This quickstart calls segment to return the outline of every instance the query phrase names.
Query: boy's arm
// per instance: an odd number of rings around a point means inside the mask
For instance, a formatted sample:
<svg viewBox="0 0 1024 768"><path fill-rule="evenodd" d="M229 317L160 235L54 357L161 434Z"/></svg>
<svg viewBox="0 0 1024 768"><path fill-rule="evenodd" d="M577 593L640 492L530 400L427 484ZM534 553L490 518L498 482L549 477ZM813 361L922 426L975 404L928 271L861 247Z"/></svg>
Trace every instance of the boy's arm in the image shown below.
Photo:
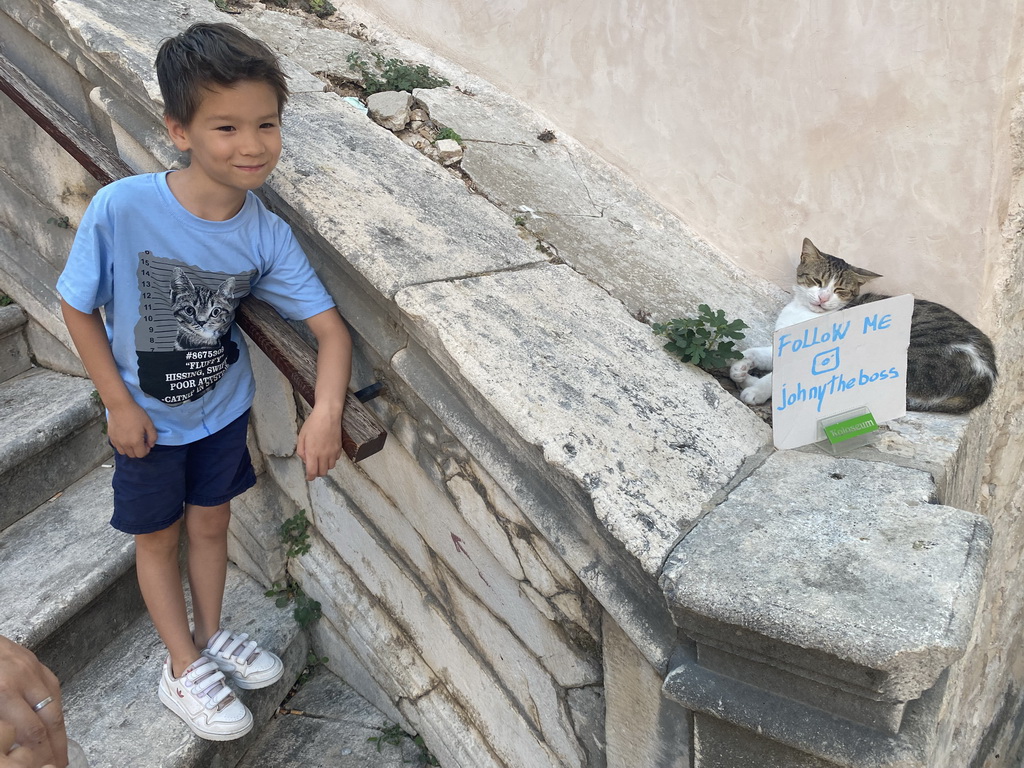
<svg viewBox="0 0 1024 768"><path fill-rule="evenodd" d="M146 412L134 401L118 371L102 320L97 309L89 315L73 308L62 299L61 305L65 323L87 371L108 413L108 438L117 452L136 459L147 455L156 441L157 433L154 424Z"/></svg>
<svg viewBox="0 0 1024 768"><path fill-rule="evenodd" d="M318 342L315 404L299 433L296 452L305 463L307 481L323 476L336 464L342 453L342 418L351 370L351 339L348 331L336 309L332 308L307 319L306 323Z"/></svg>

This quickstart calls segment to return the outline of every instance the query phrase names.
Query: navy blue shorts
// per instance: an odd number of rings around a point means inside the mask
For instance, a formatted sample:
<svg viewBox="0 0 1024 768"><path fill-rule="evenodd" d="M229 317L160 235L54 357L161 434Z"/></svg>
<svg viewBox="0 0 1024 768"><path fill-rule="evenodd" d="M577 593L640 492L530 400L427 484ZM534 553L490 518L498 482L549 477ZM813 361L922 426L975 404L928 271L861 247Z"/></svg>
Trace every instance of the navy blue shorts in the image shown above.
<svg viewBox="0 0 1024 768"><path fill-rule="evenodd" d="M155 445L144 458L132 458L115 453L115 470L113 474L114 510L111 525L116 529L129 534L145 534L162 530L172 525L183 515L184 505L215 506L225 503L254 485L256 480L246 442L249 411L215 433L192 443L178 446Z"/></svg>

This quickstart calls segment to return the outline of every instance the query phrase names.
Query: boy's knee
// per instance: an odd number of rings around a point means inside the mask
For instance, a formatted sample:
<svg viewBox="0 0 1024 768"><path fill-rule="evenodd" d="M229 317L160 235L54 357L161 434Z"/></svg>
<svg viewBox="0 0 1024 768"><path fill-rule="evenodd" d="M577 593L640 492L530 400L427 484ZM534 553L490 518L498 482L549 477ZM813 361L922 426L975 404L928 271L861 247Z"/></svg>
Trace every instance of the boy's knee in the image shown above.
<svg viewBox="0 0 1024 768"><path fill-rule="evenodd" d="M230 506L227 502L220 505L209 507L194 505L186 505L185 516L185 522L189 537L200 536L213 538L225 536L230 522Z"/></svg>
<svg viewBox="0 0 1024 768"><path fill-rule="evenodd" d="M167 528L149 533L135 535L136 551L148 553L155 555L163 554L167 555L172 554L176 555L180 544L180 522L176 522Z"/></svg>

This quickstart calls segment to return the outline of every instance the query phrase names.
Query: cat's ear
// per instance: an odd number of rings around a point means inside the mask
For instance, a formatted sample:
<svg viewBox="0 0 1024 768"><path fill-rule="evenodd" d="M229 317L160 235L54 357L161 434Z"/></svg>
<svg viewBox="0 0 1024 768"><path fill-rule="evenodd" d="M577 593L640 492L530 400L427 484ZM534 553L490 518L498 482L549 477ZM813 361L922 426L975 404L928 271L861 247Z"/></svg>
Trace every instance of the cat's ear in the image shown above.
<svg viewBox="0 0 1024 768"><path fill-rule="evenodd" d="M177 295L181 293L194 292L195 288L191 281L181 268L175 267L173 272L173 276L171 284L171 298L172 302L176 300Z"/></svg>
<svg viewBox="0 0 1024 768"><path fill-rule="evenodd" d="M230 300L234 298L235 283L235 279L233 275L224 281L218 289L217 294L225 299Z"/></svg>
<svg viewBox="0 0 1024 768"><path fill-rule="evenodd" d="M854 275L859 285L863 285L873 279L881 277L883 276L879 274L862 268L850 266L849 269Z"/></svg>
<svg viewBox="0 0 1024 768"><path fill-rule="evenodd" d="M805 237L803 241L800 259L801 264L813 263L822 261L824 258L821 253L809 239Z"/></svg>

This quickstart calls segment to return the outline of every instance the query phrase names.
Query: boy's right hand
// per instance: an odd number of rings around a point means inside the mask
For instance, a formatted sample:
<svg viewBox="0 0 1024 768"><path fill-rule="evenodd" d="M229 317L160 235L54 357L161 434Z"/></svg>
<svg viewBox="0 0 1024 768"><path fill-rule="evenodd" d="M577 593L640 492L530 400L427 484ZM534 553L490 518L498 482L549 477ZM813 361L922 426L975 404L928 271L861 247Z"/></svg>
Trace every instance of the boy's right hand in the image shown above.
<svg viewBox="0 0 1024 768"><path fill-rule="evenodd" d="M114 408L108 408L108 439L118 453L132 458L144 458L156 442L157 432L151 419L144 409L132 401Z"/></svg>

